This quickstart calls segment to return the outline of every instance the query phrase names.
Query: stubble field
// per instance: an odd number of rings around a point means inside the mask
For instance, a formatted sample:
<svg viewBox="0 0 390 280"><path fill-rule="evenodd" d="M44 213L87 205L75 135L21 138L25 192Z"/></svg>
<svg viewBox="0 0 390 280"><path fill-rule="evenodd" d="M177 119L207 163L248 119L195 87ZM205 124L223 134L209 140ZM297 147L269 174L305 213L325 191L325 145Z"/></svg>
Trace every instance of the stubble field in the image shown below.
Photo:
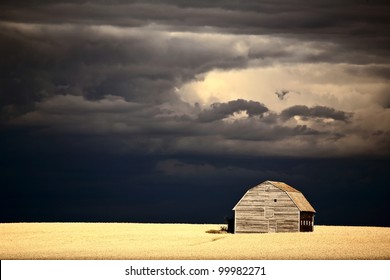
<svg viewBox="0 0 390 280"><path fill-rule="evenodd" d="M127 223L13 223L8 224L0 224L0 259L104 259L108 260L133 259L304 259L390 259L390 228L384 227L320 226L315 226L315 231L308 233L233 234L210 234L205 231L220 229L220 225L204 224L149 224Z"/></svg>

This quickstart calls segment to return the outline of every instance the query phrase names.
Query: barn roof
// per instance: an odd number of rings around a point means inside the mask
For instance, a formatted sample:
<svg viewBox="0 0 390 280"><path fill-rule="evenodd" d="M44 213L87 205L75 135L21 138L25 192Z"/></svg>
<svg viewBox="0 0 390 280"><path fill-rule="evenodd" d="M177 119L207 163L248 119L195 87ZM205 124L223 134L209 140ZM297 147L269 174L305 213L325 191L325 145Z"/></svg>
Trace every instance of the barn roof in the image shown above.
<svg viewBox="0 0 390 280"><path fill-rule="evenodd" d="M261 184L266 183L268 183L267 182L280 189L286 192L287 194L298 208L300 211L307 212L311 212L315 213L316 212L314 209L301 192L283 182L273 181L266 181ZM241 200L240 200L233 209L234 210Z"/></svg>
<svg viewBox="0 0 390 280"><path fill-rule="evenodd" d="M287 194L291 197L292 201L296 204L300 211L313 212L315 213L316 212L309 202L307 200L302 193L298 192L287 192Z"/></svg>
<svg viewBox="0 0 390 280"><path fill-rule="evenodd" d="M300 211L315 212L313 213L317 212L314 209L301 192L283 182L271 181L267 181L276 187L286 192L290 197L292 201L293 201Z"/></svg>
<svg viewBox="0 0 390 280"><path fill-rule="evenodd" d="M276 187L287 192L298 192L299 194L299 191L283 182L273 181L266 181L268 182L275 186Z"/></svg>

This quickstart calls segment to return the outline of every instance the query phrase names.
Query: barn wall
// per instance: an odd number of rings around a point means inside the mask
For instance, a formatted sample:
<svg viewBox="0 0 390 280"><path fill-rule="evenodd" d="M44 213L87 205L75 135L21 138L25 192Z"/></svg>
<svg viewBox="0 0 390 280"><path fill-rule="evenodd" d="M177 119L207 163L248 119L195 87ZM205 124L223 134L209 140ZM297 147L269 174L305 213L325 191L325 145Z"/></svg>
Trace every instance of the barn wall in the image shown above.
<svg viewBox="0 0 390 280"><path fill-rule="evenodd" d="M299 231L299 227L300 211L291 200L287 193L267 182L265 182L249 190L240 201L235 208L235 233L254 233L277 232L295 232Z"/></svg>

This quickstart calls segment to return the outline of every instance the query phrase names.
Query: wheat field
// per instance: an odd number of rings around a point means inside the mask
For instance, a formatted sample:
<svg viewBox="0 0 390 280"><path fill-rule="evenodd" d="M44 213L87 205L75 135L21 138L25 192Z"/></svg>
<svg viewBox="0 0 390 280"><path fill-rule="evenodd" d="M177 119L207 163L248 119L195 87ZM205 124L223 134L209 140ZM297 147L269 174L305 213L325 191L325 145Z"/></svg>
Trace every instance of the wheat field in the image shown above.
<svg viewBox="0 0 390 280"><path fill-rule="evenodd" d="M233 234L210 234L205 231L220 229L220 225L206 224L152 224L130 223L12 223L8 224L0 224L0 259L104 259L108 260L133 259L276 259L390 259L390 228L382 227L322 226L315 226L314 232L304 233Z"/></svg>

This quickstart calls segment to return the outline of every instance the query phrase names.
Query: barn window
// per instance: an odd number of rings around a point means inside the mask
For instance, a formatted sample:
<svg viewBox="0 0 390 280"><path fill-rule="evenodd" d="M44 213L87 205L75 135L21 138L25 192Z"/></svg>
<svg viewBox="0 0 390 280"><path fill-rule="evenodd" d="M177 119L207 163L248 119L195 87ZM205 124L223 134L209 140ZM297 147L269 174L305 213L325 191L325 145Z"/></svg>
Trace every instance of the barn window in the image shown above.
<svg viewBox="0 0 390 280"><path fill-rule="evenodd" d="M274 199L274 202L277 202L277 199Z"/></svg>
<svg viewBox="0 0 390 280"><path fill-rule="evenodd" d="M273 218L274 216L274 210L272 209L267 209L265 212L265 217L268 218Z"/></svg>

